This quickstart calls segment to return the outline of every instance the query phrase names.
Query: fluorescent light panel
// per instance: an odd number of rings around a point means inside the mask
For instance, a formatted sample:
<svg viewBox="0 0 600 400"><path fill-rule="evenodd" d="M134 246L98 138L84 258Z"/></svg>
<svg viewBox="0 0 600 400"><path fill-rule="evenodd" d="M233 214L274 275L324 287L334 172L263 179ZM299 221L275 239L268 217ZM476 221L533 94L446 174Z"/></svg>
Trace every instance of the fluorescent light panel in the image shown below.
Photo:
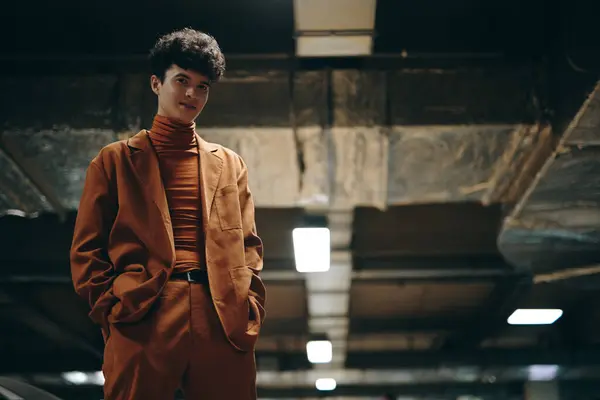
<svg viewBox="0 0 600 400"><path fill-rule="evenodd" d="M563 311L559 309L516 309L508 319L507 322L512 325L547 325L552 324L562 316Z"/></svg>
<svg viewBox="0 0 600 400"><path fill-rule="evenodd" d="M295 27L296 31L352 31L361 30L370 31L374 29L375 21L376 0L294 0L294 11Z"/></svg>
<svg viewBox="0 0 600 400"><path fill-rule="evenodd" d="M61 374L62 378L66 381L72 384L77 385L81 385L85 384L92 385L97 385L102 386L105 382L104 376L102 371L89 372L75 371L69 371Z"/></svg>
<svg viewBox="0 0 600 400"><path fill-rule="evenodd" d="M327 340L317 340L313 341L309 341L306 346L307 353L307 357L310 362L314 364L327 363L331 362L332 358L332 343Z"/></svg>
<svg viewBox="0 0 600 400"><path fill-rule="evenodd" d="M559 365L531 365L528 369L529 380L534 381L549 381L553 380L557 377L559 370Z"/></svg>
<svg viewBox="0 0 600 400"><path fill-rule="evenodd" d="M336 387L336 383L335 379L331 378L321 378L316 380L315 384L316 388L320 391L331 391L335 389Z"/></svg>
<svg viewBox="0 0 600 400"><path fill-rule="evenodd" d="M299 57L331 57L354 56L365 56L371 54L372 46L372 37L369 35L331 35L327 36L299 36L297 39L297 47L296 52Z"/></svg>
<svg viewBox="0 0 600 400"><path fill-rule="evenodd" d="M295 257L296 268L298 272L308 273L313 272L324 272L329 270L330 266L330 232L328 228L295 228L292 233Z"/></svg>

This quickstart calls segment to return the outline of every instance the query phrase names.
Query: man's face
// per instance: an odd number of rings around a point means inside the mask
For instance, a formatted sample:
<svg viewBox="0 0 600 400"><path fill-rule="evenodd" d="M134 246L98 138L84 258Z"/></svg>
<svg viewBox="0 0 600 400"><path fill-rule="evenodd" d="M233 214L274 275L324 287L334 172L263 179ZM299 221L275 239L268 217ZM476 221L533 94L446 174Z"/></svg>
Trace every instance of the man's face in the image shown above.
<svg viewBox="0 0 600 400"><path fill-rule="evenodd" d="M158 97L158 114L178 121L184 123L189 123L194 122L203 109L208 99L209 89L210 85L207 77L195 71L183 69L176 65L173 65L166 71L164 81L161 82L157 76L152 75L151 80L151 88Z"/></svg>

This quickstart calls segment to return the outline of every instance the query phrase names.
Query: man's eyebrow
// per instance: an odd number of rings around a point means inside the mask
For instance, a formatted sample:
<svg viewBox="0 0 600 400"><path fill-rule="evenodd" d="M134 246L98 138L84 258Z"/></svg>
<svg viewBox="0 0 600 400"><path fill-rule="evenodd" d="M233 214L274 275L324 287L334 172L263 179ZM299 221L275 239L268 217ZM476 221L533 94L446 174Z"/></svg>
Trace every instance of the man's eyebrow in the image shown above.
<svg viewBox="0 0 600 400"><path fill-rule="evenodd" d="M182 72L178 72L174 77L176 78L179 77L183 77L189 80L191 80L191 77ZM200 82L205 85L210 86L210 81L206 80L204 80Z"/></svg>
<svg viewBox="0 0 600 400"><path fill-rule="evenodd" d="M184 73L180 72L176 74L175 77L183 77L187 79L191 79L190 76L189 76Z"/></svg>

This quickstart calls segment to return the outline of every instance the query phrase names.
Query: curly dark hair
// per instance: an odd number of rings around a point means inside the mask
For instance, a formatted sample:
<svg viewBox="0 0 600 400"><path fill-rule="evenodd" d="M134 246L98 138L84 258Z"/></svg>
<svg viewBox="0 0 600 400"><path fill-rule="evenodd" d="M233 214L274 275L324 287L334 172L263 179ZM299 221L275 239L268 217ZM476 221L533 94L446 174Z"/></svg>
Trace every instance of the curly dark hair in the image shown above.
<svg viewBox="0 0 600 400"><path fill-rule="evenodd" d="M166 70L174 64L184 69L189 69L200 73L208 77L211 82L218 82L223 76L225 72L225 58L215 38L206 33L189 28L185 28L170 33L160 37L150 52L149 57L152 73L158 77L163 82Z"/></svg>

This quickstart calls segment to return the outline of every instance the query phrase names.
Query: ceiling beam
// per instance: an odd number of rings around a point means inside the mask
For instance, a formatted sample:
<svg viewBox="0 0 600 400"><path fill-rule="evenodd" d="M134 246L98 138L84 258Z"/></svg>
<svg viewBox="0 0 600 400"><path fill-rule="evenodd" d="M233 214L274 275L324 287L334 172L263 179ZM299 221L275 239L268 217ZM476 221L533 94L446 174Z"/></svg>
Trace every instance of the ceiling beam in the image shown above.
<svg viewBox="0 0 600 400"><path fill-rule="evenodd" d="M7 214L15 214L21 216L32 216L41 211L52 211L54 210L38 187L23 169L21 165L9 154L2 140L2 136L0 134L0 171L2 171L0 178L0 216Z"/></svg>
<svg viewBox="0 0 600 400"><path fill-rule="evenodd" d="M600 239L599 220L600 187L598 177L600 167L600 81L590 82L598 77L591 75L585 79L580 76L564 77L562 84L577 88L563 94L560 103L578 105L567 118L565 109L556 110L565 121L556 121L553 128L560 137L556 146L521 198L517 201L504 222L498 240L498 246L505 258L514 265L524 269L532 269L535 274L545 274L586 266L600 262L600 252L598 246Z"/></svg>
<svg viewBox="0 0 600 400"><path fill-rule="evenodd" d="M17 286L3 286L0 290L3 293L14 303L19 305L14 307L9 307L3 312L7 313L12 319L18 321L32 329L33 331L49 340L54 345L60 344L74 348L88 353L100 361L103 356L102 348L95 345L65 325L54 320L36 305L26 296L22 294L23 290Z"/></svg>
<svg viewBox="0 0 600 400"><path fill-rule="evenodd" d="M556 348L552 349L544 348L471 349L465 349L434 351L410 351L348 352L346 365L348 369L359 368L388 369L407 368L427 368L461 366L465 367L470 366L491 368L496 367L515 367L533 365L557 365L567 367L591 367L600 365L600 347Z"/></svg>
<svg viewBox="0 0 600 400"><path fill-rule="evenodd" d="M350 272L350 277L352 281L368 281L375 282L379 281L426 282L462 283L483 282L495 282L501 279L513 276L515 274L509 270L502 268L489 269L475 268L431 268L409 269L368 269ZM303 278L303 274L293 271L286 271L268 270L261 273L261 277L266 281L294 281Z"/></svg>
<svg viewBox="0 0 600 400"><path fill-rule="evenodd" d="M552 130L549 124L537 123L530 125L522 125L508 146L502 158L498 160L498 163L489 181L489 185L481 200L482 204L489 205L489 204L510 202L521 198L535 178L537 174L554 149L556 141L552 134Z"/></svg>
<svg viewBox="0 0 600 400"><path fill-rule="evenodd" d="M464 327L468 320L455 317L437 318L428 317L396 318L359 318L353 317L350 321L350 326L349 331L351 335L380 334L396 333L397 334L404 333L408 334L421 333L435 333L454 332Z"/></svg>
<svg viewBox="0 0 600 400"><path fill-rule="evenodd" d="M489 187L499 160L519 146L524 151L535 142L536 129L523 133L523 122L531 119L528 100L530 67L489 70L413 70L367 71L363 69L316 71L230 71L220 84L211 103L211 111L197 121L204 138L224 145L239 153L253 172L250 181L257 208L304 208L316 203L331 210L366 206L382 210L389 206L429 203L458 203L481 200ZM147 84L144 74L36 75L32 77L12 76L7 96L24 96L21 87L30 87L44 93L60 93L65 80L73 79L79 84L69 87L69 99L74 99L63 108L64 98L56 94L47 101L56 103L56 113L45 112L32 119L16 106L6 110L4 137L12 142L11 153L21 159L21 165L58 209L73 211L77 206L89 154L96 154L102 146L135 133L156 110L146 92ZM80 110L83 99L92 92L98 93L96 102L73 123L66 109ZM114 123L102 118L109 103L122 105ZM72 157L57 163L51 152L58 146ZM243 105L249 95L255 99L252 110ZM437 104L439 98L453 99L450 105ZM433 148L438 162L430 163ZM281 183L275 191L273 180ZM496 90L502 95L487 96ZM412 99L406 108L406 98Z"/></svg>
<svg viewBox="0 0 600 400"><path fill-rule="evenodd" d="M426 282L459 283L488 282L492 283L501 279L515 277L518 275L506 268L484 268L470 267L462 268L458 267L448 268L427 268L409 268L403 269L378 268L349 271L349 278L353 281L368 281L375 282L379 281ZM56 273L48 269L48 264L42 265L49 273L43 274L37 272L23 273L23 264L16 265L4 263L2 267L3 275L0 275L0 284L25 283L72 284L70 276ZM306 274L291 270L280 270L265 268L265 271L261 272L261 278L266 282L274 282L299 281L306 278ZM341 258L339 251L334 257ZM30 271L36 266L31 265ZM266 265L270 262L266 260Z"/></svg>
<svg viewBox="0 0 600 400"><path fill-rule="evenodd" d="M15 140L6 135L0 136L0 151L4 150L3 152L7 155L27 178L35 188L41 195L40 202L46 202L50 204L53 212L57 214L63 222L66 220L67 211L60 199L52 188L51 184L46 180L44 174L35 161L26 157Z"/></svg>
<svg viewBox="0 0 600 400"><path fill-rule="evenodd" d="M88 353L99 360L102 359L102 349L95 346L77 334L67 329L63 326L49 319L44 315L30 308L23 309L16 309L10 313L13 320L17 320L21 323L27 326L39 335L43 337L47 340L54 346L59 345L73 347L79 349ZM15 366L11 363L8 368L15 368Z"/></svg>
<svg viewBox="0 0 600 400"><path fill-rule="evenodd" d="M445 54L424 54L410 53L407 58L399 54L374 54L363 57L333 57L297 58L293 55L274 53L270 54L227 54L228 71L260 71L269 70L292 71L339 69L390 70L405 69L409 70L420 69L494 68L512 68L530 64L532 60L525 58L512 60L488 55L476 55L470 54L449 56ZM6 75L18 76L23 75L38 74L40 69L35 67L41 63L45 65L44 74L115 73L143 73L147 67L147 58L143 56L104 55L82 54L78 56L37 54L24 55L4 56L0 55L0 60Z"/></svg>
<svg viewBox="0 0 600 400"><path fill-rule="evenodd" d="M337 398L341 396L348 396L376 398L387 395L392 398L410 396L421 397L425 396L451 400L456 400L460 395L473 396L488 399L522 400L524 392L524 382L518 381L512 381L499 383L479 382L459 382L455 382L404 384L400 383L367 385L341 385L331 392L318 392L315 388L305 387L266 388L258 386L258 394L260 398L296 399ZM53 385L46 383L36 385L64 399L95 400L103 397L102 386ZM600 384L596 381L579 379L560 382L561 393L563 393L570 399L594 398L600 390ZM182 396L175 399L181 400Z"/></svg>
<svg viewBox="0 0 600 400"><path fill-rule="evenodd" d="M331 363L325 364L316 364L315 368L322 369L339 368L343 366L345 362L348 328L349 293L351 282L352 258L349 249L352 235L353 215L351 209L327 214L327 224L330 231L331 259L329 271L325 272L305 274L308 306L308 320L309 332L314 335L325 334L332 344L333 355Z"/></svg>
<svg viewBox="0 0 600 400"><path fill-rule="evenodd" d="M456 348L477 347L485 340L502 332L502 327L507 325L507 319L529 293L533 284L532 276L527 274L523 274L515 276L503 278L499 280L487 300L471 320L465 322L460 329L455 330L451 336L445 338L442 347L447 349Z"/></svg>
<svg viewBox="0 0 600 400"><path fill-rule="evenodd" d="M376 397L390 394L394 396L432 396L438 398L456 399L460 395L487 396L498 396L505 400L511 400L522 399L523 387L522 383L516 382L492 384L479 382L473 383L446 382L442 383L404 384L370 385L340 385L332 392L320 392L313 387L299 386L294 386L279 388L275 387L271 388L258 386L257 390L259 398L296 399L339 398L343 396L361 396ZM103 397L101 386L51 385L47 384L40 385L41 388L65 399L90 400L96 400ZM177 400L182 398L177 396Z"/></svg>
<svg viewBox="0 0 600 400"><path fill-rule="evenodd" d="M484 368L497 368L522 367L533 365L556 365L566 368L583 368L600 366L600 346L577 346L550 348L541 347L531 348L482 349L450 350L437 351L429 350L407 351L349 351L346 358L346 369L329 369L330 374L342 374L346 371L348 379L353 379L355 384L366 376L370 378L370 383L391 383L394 371L423 369ZM63 352L60 357L56 357L56 353L28 353L26 348L3 353L7 358L15 361L8 364L0 365L0 374L55 374L66 371L98 371L101 367L101 360L82 350ZM292 381L299 382L301 378L309 382L312 377L326 371L315 369L307 369L293 372L259 370L259 383ZM305 352L257 351L257 360L267 357L285 357L296 359L295 364L301 365L306 356ZM371 371L361 378L359 371Z"/></svg>

